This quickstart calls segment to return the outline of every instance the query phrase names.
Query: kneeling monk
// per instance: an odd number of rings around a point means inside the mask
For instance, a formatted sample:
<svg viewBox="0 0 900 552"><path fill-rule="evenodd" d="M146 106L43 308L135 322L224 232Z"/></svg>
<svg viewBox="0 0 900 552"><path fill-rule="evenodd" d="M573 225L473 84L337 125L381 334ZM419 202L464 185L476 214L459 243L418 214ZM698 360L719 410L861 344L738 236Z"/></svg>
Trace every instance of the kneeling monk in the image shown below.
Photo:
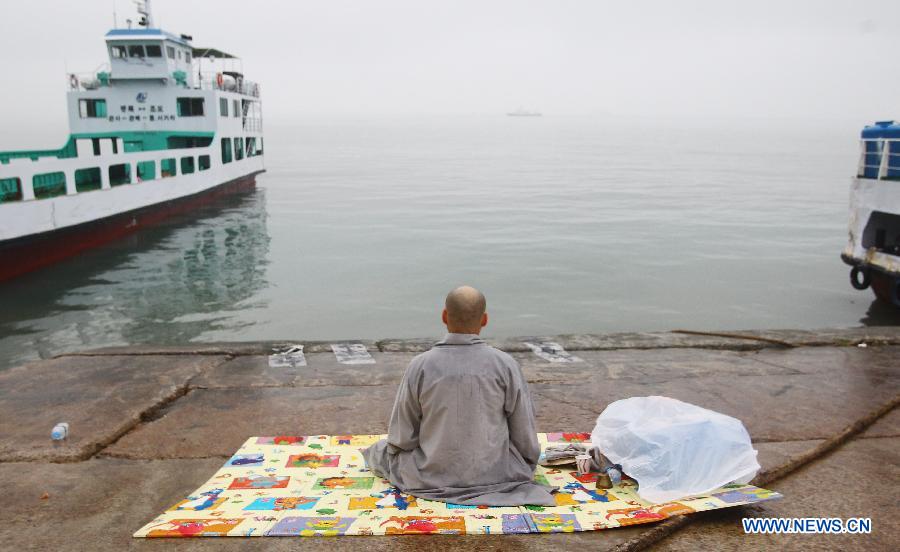
<svg viewBox="0 0 900 552"><path fill-rule="evenodd" d="M388 436L363 452L369 467L401 490L421 498L470 505L508 506L523 505L556 505L550 488L533 481L534 471L540 455L540 447L536 437L533 405L526 381L518 364L507 354L487 345L478 335L488 321L485 298L478 290L465 286L454 290L447 296L442 318L450 333L429 351L414 358L403 375L390 419Z"/></svg>

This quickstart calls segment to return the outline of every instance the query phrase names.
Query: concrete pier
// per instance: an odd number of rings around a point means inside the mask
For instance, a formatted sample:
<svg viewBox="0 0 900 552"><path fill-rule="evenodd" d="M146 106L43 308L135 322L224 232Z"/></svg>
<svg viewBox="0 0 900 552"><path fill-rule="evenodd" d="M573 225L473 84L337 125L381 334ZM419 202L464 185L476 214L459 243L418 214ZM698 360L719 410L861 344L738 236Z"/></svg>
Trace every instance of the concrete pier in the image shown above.
<svg viewBox="0 0 900 552"><path fill-rule="evenodd" d="M539 431L589 431L608 402L632 396L668 395L742 419L758 448L764 485L785 494L783 501L688 516L684 521L576 534L449 537L443 536L146 540L131 539L131 533L200 485L251 435L384 433L399 378L410 359L434 340L365 341L377 364L339 365L327 343L304 342L307 367L271 369L266 356L281 343L206 344L193 346L112 348L59 356L0 373L0 473L5 497L0 503L0 544L4 549L143 550L329 549L408 550L451 546L466 549L654 549L836 548L865 551L900 548L900 510L896 498L900 466L900 350L900 326L843 330L738 332L735 336L660 333L548 336L585 361L560 365L538 358L522 343L535 338L497 340L493 344L513 354L523 367L537 405ZM871 535L744 535L739 519L747 517L871 517L874 525ZM60 444L49 440L50 429L58 421L70 422L70 437Z"/></svg>

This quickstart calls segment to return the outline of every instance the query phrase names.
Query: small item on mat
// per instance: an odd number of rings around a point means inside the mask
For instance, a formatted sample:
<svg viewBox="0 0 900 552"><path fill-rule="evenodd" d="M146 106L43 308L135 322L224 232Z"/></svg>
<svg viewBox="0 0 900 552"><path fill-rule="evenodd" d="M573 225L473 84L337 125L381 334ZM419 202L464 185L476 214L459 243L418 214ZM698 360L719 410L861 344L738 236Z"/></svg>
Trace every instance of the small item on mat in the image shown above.
<svg viewBox="0 0 900 552"><path fill-rule="evenodd" d="M613 486L610 475L606 472L602 472L598 474L596 481L596 488L601 489L611 489Z"/></svg>
<svg viewBox="0 0 900 552"><path fill-rule="evenodd" d="M69 424L65 422L61 422L56 424L53 428L51 432L51 439L57 441L63 440L67 438L69 430Z"/></svg>
<svg viewBox="0 0 900 552"><path fill-rule="evenodd" d="M575 457L577 469L579 475L584 475L590 472L591 465L592 461L592 456L589 454L580 454Z"/></svg>
<svg viewBox="0 0 900 552"><path fill-rule="evenodd" d="M614 467L608 469L606 473L607 473L611 481L612 485L617 485L621 482L622 476L621 470L619 466L619 468Z"/></svg>
<svg viewBox="0 0 900 552"><path fill-rule="evenodd" d="M568 443L564 445L555 445L547 447L544 451L539 461L540 465L549 466L571 464L576 463L576 457L585 453L588 449L584 445L573 443Z"/></svg>
<svg viewBox="0 0 900 552"><path fill-rule="evenodd" d="M303 351L305 346L301 345L293 345L281 351L276 351L268 357L268 365L272 368L295 368L301 366L306 366L306 360Z"/></svg>

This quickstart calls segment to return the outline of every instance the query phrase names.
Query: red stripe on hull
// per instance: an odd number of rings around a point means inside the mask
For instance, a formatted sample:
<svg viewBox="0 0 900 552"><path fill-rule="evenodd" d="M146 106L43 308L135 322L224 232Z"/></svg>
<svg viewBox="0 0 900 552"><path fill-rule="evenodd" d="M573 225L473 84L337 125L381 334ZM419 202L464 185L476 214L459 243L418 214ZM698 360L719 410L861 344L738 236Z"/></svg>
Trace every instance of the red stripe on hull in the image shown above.
<svg viewBox="0 0 900 552"><path fill-rule="evenodd" d="M144 227L156 224L172 216L190 211L226 195L255 189L255 179L257 172L213 187L196 194L163 202L102 219L38 234L15 239L0 243L0 282L6 281L73 256L85 250L99 246L133 233Z"/></svg>

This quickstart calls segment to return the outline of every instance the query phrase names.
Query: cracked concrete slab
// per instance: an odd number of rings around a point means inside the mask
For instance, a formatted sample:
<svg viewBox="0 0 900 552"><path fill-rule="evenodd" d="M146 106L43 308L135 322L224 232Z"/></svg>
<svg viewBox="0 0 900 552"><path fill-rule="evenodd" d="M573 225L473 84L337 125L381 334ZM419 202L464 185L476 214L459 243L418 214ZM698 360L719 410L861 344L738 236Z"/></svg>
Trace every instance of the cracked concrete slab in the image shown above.
<svg viewBox="0 0 900 552"><path fill-rule="evenodd" d="M577 351L577 355L584 362L564 363L552 363L542 359L531 353L516 353L512 355L520 364L529 380L538 383L574 383L586 378L604 377L613 380L628 380L652 383L679 379L715 376L779 375L797 373L795 369L755 361L755 353L699 349L649 349L645 350Z"/></svg>
<svg viewBox="0 0 900 552"><path fill-rule="evenodd" d="M270 435L364 434L385 433L396 390L395 386L353 387L197 389L180 399L158 419L139 426L105 450L106 454L131 458L191 458L211 456L230 456L249 436Z"/></svg>
<svg viewBox="0 0 900 552"><path fill-rule="evenodd" d="M754 441L783 441L827 438L900 393L900 370L896 370L897 347L848 351L834 348L808 348L779 352L767 351L767 360L772 362L775 373L758 372L745 364L751 355L721 355L718 371L715 362L699 367L701 374L668 364L663 357L656 363L635 363L636 370L644 372L639 379L616 379L590 376L588 370L564 384L559 377L549 383L534 383L530 386L545 424L581 431L591 431L594 418L612 401L635 396L662 395L676 398L742 419ZM584 418L572 417L570 410L558 408L560 404L581 409ZM554 371L570 370L571 364L566 364ZM779 368L790 373L776 373Z"/></svg>
<svg viewBox="0 0 900 552"><path fill-rule="evenodd" d="M371 352L375 364L348 365L339 363L333 353L313 353L305 355L308 366L271 368L268 364L268 357L259 355L238 357L204 373L193 381L192 385L205 388L295 386L302 387L386 385L398 383L407 365L414 355L410 353L395 353L389 354Z"/></svg>
<svg viewBox="0 0 900 552"><path fill-rule="evenodd" d="M896 483L900 478L900 437L856 439L827 456L768 486L783 494L784 499L747 507L697 514L697 519L680 531L656 544L652 550L687 551L710 549L728 551L753 550L835 550L869 552L873 550L900 550L900 518L897 514ZM872 519L872 533L867 535L764 534L744 534L741 521L745 517L782 517L793 518L816 517L867 517Z"/></svg>
<svg viewBox="0 0 900 552"><path fill-rule="evenodd" d="M34 363L0 374L0 428L0 460L5 462L22 460L68 461L86 458L133 427L145 413L183 393L189 379L224 361L225 357L205 356L165 356L161 357L106 356L61 358ZM70 437L61 443L50 440L50 431L57 422L70 423Z"/></svg>

